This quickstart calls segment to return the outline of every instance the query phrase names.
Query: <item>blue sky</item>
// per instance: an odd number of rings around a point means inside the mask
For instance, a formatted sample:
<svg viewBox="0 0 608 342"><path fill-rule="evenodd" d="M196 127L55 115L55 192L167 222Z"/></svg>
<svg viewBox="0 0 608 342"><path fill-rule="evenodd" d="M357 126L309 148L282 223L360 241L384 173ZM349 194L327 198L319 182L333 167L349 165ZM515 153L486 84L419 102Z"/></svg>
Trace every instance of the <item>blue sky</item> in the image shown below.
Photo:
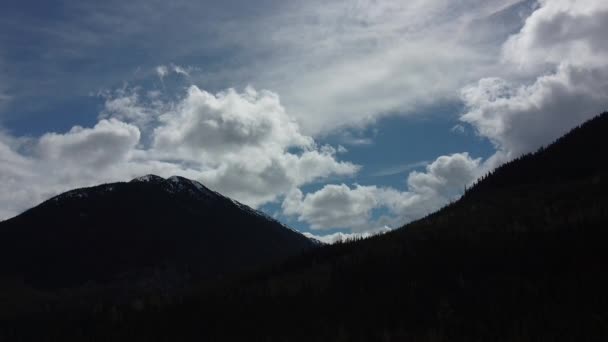
<svg viewBox="0 0 608 342"><path fill-rule="evenodd" d="M8 1L0 5L0 162L0 219L8 218L60 192L76 187L129 179L147 173L184 175L277 217L300 230L328 240L341 234L365 234L394 228L437 209L458 197L464 187L502 162L542 146L579 123L606 109L608 81L606 33L608 6L597 1L550 0L382 1L361 0L353 1L171 1Z"/></svg>

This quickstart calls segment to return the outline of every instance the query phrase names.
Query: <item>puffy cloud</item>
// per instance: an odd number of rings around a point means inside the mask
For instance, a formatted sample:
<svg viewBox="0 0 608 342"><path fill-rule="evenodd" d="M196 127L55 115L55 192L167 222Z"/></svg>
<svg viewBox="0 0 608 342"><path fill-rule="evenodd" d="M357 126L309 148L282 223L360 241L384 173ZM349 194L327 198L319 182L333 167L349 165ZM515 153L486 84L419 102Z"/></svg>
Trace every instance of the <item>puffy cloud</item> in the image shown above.
<svg viewBox="0 0 608 342"><path fill-rule="evenodd" d="M22 182L25 179L31 178L32 174L36 172L35 165L32 160L23 156L14 149L21 143L8 135L0 131L0 220L7 218L30 205L39 201L39 197L32 188Z"/></svg>
<svg viewBox="0 0 608 342"><path fill-rule="evenodd" d="M337 161L332 153L314 150L304 152L299 155L284 152L276 155L242 155L243 158L225 158L218 167L202 173L201 178L213 188L225 194L242 200L246 203L256 206L271 201L288 192L293 188L333 175L351 176L360 168L352 163Z"/></svg>
<svg viewBox="0 0 608 342"><path fill-rule="evenodd" d="M114 119L100 121L92 128L85 128L78 126L73 127L70 131L64 134L48 133L40 137L35 148L36 154L43 160L53 161L63 163L75 164L81 167L89 167L101 171L105 168L114 164L128 160L132 151L139 141L141 133L137 127Z"/></svg>
<svg viewBox="0 0 608 342"><path fill-rule="evenodd" d="M288 116L281 105L277 94L267 91L259 93L249 86L243 93L238 93L233 89L213 95L194 86L190 86L186 97L175 110L164 114L160 118L162 125L154 130L154 147L158 150L178 151L184 155L194 158L204 158L212 156L228 154L238 154L252 150L257 152L268 151L272 153L292 147L310 148L313 143L312 138L302 135L296 122Z"/></svg>
<svg viewBox="0 0 608 342"><path fill-rule="evenodd" d="M526 68L541 67L548 64L549 66L566 62L571 65L580 66L605 66L608 53L608 42L605 37L605 32L608 32L608 3L604 1L588 0L540 0L540 7L529 16L520 32L512 36L503 46L504 59L508 62Z"/></svg>
<svg viewBox="0 0 608 342"><path fill-rule="evenodd" d="M126 180L142 174L155 173L163 176L180 175L199 180L216 190L252 206L258 206L275 200L292 189L331 176L350 176L357 172L359 166L336 160L337 149L329 146L317 146L312 138L301 133L298 124L287 115L276 94L266 91L258 92L249 87L242 93L230 90L214 95L192 86L184 97L173 101L164 101L156 94L141 96L138 89L125 89L109 94L104 94L106 107L101 115L102 119L92 128L76 126L66 133L48 133L34 139L19 139L6 134L0 135L0 179L0 204L3 208L2 217L6 218L55 194L75 187L86 186L104 182Z"/></svg>
<svg viewBox="0 0 608 342"><path fill-rule="evenodd" d="M562 64L556 73L539 77L532 85L515 85L499 78L488 78L480 80L476 85L465 88L461 94L469 110L461 117L462 121L472 124L480 135L487 137L499 148L513 157L547 144L565 133L573 127L596 115L608 107L608 69L587 69Z"/></svg>
<svg viewBox="0 0 608 342"><path fill-rule="evenodd" d="M536 149L549 143L572 128L608 108L608 44L604 36L608 29L608 3L600 1L553 0L540 2L540 7L527 19L523 28L503 45L503 61L506 67L512 69L516 79L512 80L496 77L480 79L476 84L464 88L460 94L468 110L460 119L472 125L480 135L489 138L496 146L501 156L495 159L505 160Z"/></svg>
<svg viewBox="0 0 608 342"><path fill-rule="evenodd" d="M332 148L317 148L312 138L301 133L298 125L286 112L280 102L277 94L267 91L258 92L250 86L241 94L232 89L213 95L192 85L186 97L170 111L160 116L160 124L153 132L152 150L157 154L194 162L203 161L207 169L202 172L200 177L205 183L229 196L233 196L255 206L271 201L295 187L332 175L352 175L358 170L358 166L345 162L338 162L335 158L336 150Z"/></svg>
<svg viewBox="0 0 608 342"><path fill-rule="evenodd" d="M120 181L132 176L138 167L133 161L136 146L140 138L140 133L137 127L113 119L100 121L93 128L84 128L77 126L64 134L48 133L36 139L26 138L14 138L7 134L0 135L0 205L0 219L5 219L61 192L77 187L88 186L110 181Z"/></svg>
<svg viewBox="0 0 608 342"><path fill-rule="evenodd" d="M467 152L438 157L433 163L428 165L424 173L413 171L408 178L408 185L414 192L423 194L428 193L434 193L451 196L452 192L456 190L461 193L462 188L473 181L480 163L481 159L472 159Z"/></svg>
<svg viewBox="0 0 608 342"><path fill-rule="evenodd" d="M330 184L325 186L320 190L316 192L307 194L305 197L299 189L295 190L286 197L282 205L284 214L289 215L297 215L299 220L309 223L312 229L343 228L349 228L354 229L368 225L371 217L371 213L373 209L379 206L379 199L378 197L379 189L374 186L363 186L357 185L352 189L345 184L337 185Z"/></svg>
<svg viewBox="0 0 608 342"><path fill-rule="evenodd" d="M282 206L284 215L295 216L300 220L310 224L311 228L316 230L342 228L358 232L366 231L371 232L391 227L395 227L433 212L463 193L464 187L473 182L479 174L481 159L473 159L466 153L458 153L452 155L439 157L432 163L427 166L425 172L411 172L408 178L408 191L400 191L390 188L356 185L352 187L342 184L338 185L330 184L315 192L304 195L301 191L297 189L291 192L284 200ZM374 210L385 210L387 214L374 217Z"/></svg>

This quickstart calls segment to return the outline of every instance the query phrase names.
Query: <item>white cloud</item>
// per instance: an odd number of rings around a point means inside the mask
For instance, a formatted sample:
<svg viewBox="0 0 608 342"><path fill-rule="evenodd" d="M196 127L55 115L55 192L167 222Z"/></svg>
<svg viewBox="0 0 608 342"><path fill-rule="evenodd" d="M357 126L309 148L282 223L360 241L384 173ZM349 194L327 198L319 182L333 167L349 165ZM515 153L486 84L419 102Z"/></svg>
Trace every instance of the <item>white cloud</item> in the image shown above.
<svg viewBox="0 0 608 342"><path fill-rule="evenodd" d="M131 157L131 153L139 141L141 133L137 127L114 119L100 121L92 128L73 127L70 131L64 134L48 133L43 135L38 141L35 148L35 154L42 160L56 162L84 167L90 167L102 172L105 167L126 161Z"/></svg>
<svg viewBox="0 0 608 342"><path fill-rule="evenodd" d="M0 220L15 214L17 211L22 210L33 203L39 201L39 198L31 188L23 184L21 180L30 178L36 171L34 162L28 158L25 157L15 151L15 147L21 143L0 131L0 184L1 188L0 201Z"/></svg>
<svg viewBox="0 0 608 342"><path fill-rule="evenodd" d="M187 68L177 65L172 64L171 67L174 72L179 75L185 76L186 77L190 77L190 74Z"/></svg>
<svg viewBox="0 0 608 342"><path fill-rule="evenodd" d="M59 192L73 188L104 182L126 180L143 174L154 173L164 176L180 175L199 180L214 189L252 206L256 206L273 201L295 188L331 176L350 176L357 172L359 166L336 160L337 149L329 146L317 146L312 138L301 133L298 124L287 115L276 94L266 91L258 92L251 88L242 93L230 90L214 95L192 86L184 97L172 102L162 102L158 96L140 96L138 90L120 91L106 96L106 107L101 115L102 119L92 128L76 126L66 133L47 133L36 139L19 139L3 133L0 140L0 179L0 204L3 208L2 217L6 218Z"/></svg>
<svg viewBox="0 0 608 342"><path fill-rule="evenodd" d="M158 76L161 80L161 81L169 74L169 70L167 66L163 65L159 65L161 66L157 66L155 70Z"/></svg>
<svg viewBox="0 0 608 342"><path fill-rule="evenodd" d="M481 159L473 159L466 153L459 153L440 157L426 167L426 172L411 172L408 178L408 190L403 192L390 188L356 185L352 188L344 184L338 185L330 184L315 192L304 195L301 191L297 189L291 192L284 200L282 206L284 215L295 216L300 220L309 224L315 230L342 228L349 229L354 232L373 231L387 227L394 228L412 220L420 218L436 210L462 194L464 187L471 184L479 174ZM383 209L389 213L374 218L373 210Z"/></svg>
<svg viewBox="0 0 608 342"><path fill-rule="evenodd" d="M426 172L421 172L413 171L408 178L408 185L414 192L423 194L428 193L434 193L451 196L453 191L462 193L463 187L473 181L480 163L481 159L472 159L467 152L440 157L426 167Z"/></svg>
<svg viewBox="0 0 608 342"><path fill-rule="evenodd" d="M478 84L463 89L463 98L469 110L460 119L473 125L479 134L492 140L498 149L505 151L513 157L547 144L565 133L573 127L598 114L608 108L608 70L579 68L562 64L556 73L539 77L532 85L515 85L498 78L488 78L480 80Z"/></svg>
<svg viewBox="0 0 608 342"><path fill-rule="evenodd" d="M368 146L373 144L373 138L377 133L376 129L372 133L372 137L364 136L365 132L358 130L353 131L348 129L343 129L336 132L340 142L346 145L353 146Z"/></svg>
<svg viewBox="0 0 608 342"><path fill-rule="evenodd" d="M110 182L125 181L143 174L152 173L167 175L176 174L195 176L195 170L186 170L177 164L146 158L146 152L135 147L140 139L140 132L137 127L114 119L100 121L92 128L75 127L63 134L47 133L38 138L16 138L6 134L0 134L0 209L0 220L6 219L59 193L76 188Z"/></svg>
<svg viewBox="0 0 608 342"><path fill-rule="evenodd" d="M278 95L267 91L259 93L249 86L244 93L238 93L233 89L213 95L194 86L190 86L186 97L175 110L164 114L160 117L161 125L154 130L154 148L159 151L168 150L172 153L178 151L181 155L197 159L229 154L230 155L254 152L271 153L281 152L288 147L310 148L313 144L312 138L302 135L296 122L288 116L280 103Z"/></svg>
<svg viewBox="0 0 608 342"><path fill-rule="evenodd" d="M18 97L21 106L44 91L45 99L36 99L48 113L48 103L72 98L84 89L86 93L122 83L125 78L141 80L154 76L165 81L174 74L188 76L206 89L223 89L236 85L253 84L257 87L279 91L283 102L298 121L303 134L314 136L348 126L364 125L386 115L416 113L422 107L444 101L458 101L458 89L495 67L502 43L512 28L520 27L526 11L513 15L503 7L513 4L515 0L468 0L455 2L447 0L384 0L271 2L242 4L177 1L170 2L135 0L127 2L82 1L66 4L65 12L79 15L59 22L50 20L37 21L34 29L27 32L28 41L42 44L14 44L7 40L5 48L42 55L46 62L35 64L11 59L10 78L22 91ZM198 61L203 63L190 68L168 63L160 65L158 61ZM22 21L10 18L7 32L21 32ZM473 34L497 30L495 34L482 42L470 38ZM87 68L74 72L70 67L74 62L95 64L96 68ZM498 20L502 25L478 27L484 19L493 22ZM26 69L35 77L25 77L15 72ZM45 80L45 88L37 87L41 79ZM124 46L129 46L129 54L125 55Z"/></svg>
<svg viewBox="0 0 608 342"><path fill-rule="evenodd" d="M176 60L191 60L205 56L205 67L194 70L169 64L159 66L159 75L164 77L173 72L190 75L197 83L203 83L211 89L223 88L229 85L251 83L259 87L280 91L282 100L298 120L304 133L310 135L330 132L340 127L361 125L395 112L411 114L421 107L439 101L457 101L459 88L494 66L502 42L510 32L502 27L487 26L479 30L480 20L499 20L511 29L520 27L527 12L518 7L517 16L507 10L516 0L465 0L457 3L445 0L409 1L388 0L380 3L372 0L342 1L312 1L256 4L254 9L243 5L243 12L219 4L215 6L181 2L170 7L175 19L169 23L159 23L157 14L167 11L162 1L142 6L139 1L115 8L101 4L83 4L81 11L91 16L82 19L103 27L110 21L115 25L106 29L111 32L118 26L128 29L124 39L136 37L133 45L140 48L142 31L151 33L150 41L162 41L163 45L155 59ZM497 33L482 43L470 37L476 33L493 31ZM216 20L225 17L214 12L219 8L238 16L238 20ZM135 10L139 6L147 8L145 16ZM200 12L210 16L200 21ZM149 31L150 27L163 27L157 31ZM191 36L196 37L198 44L192 44Z"/></svg>
<svg viewBox="0 0 608 342"><path fill-rule="evenodd" d="M272 37L271 43L263 39L259 44L263 48L272 48L278 56L267 63L259 62L263 72L253 76L256 81L271 89L281 89L281 96L301 123L304 131L313 134L324 133L346 126L367 124L384 115L399 113L411 114L425 106L447 101L457 101L459 88L493 68L500 53L499 48L507 33L483 44L470 41L469 36L478 29L468 24L475 20L488 17L510 3L502 1L479 1L471 0L457 3L442 0L424 1L382 1L361 0L354 2L334 2L321 4L314 0L287 7L291 15L281 13L261 27L267 32L262 37ZM513 26L520 27L524 19L515 16Z"/></svg>
<svg viewBox="0 0 608 342"><path fill-rule="evenodd" d="M151 105L158 102L153 102L143 106L140 95L136 89L121 88L113 92L105 92L99 95L105 99L104 109L99 116L100 119L110 118L111 117L123 121L133 122L139 127L143 129L152 121L156 119L162 109ZM148 97L155 98L158 96L158 92L151 92Z"/></svg>
<svg viewBox="0 0 608 342"><path fill-rule="evenodd" d="M297 215L299 220L307 222L314 229L343 228L356 229L362 227L371 228L373 227L366 227L370 222L372 210L380 205L378 195L381 190L373 186L363 186L357 185L352 189L345 184L337 185L330 184L325 186L319 191L304 196L300 190L296 189L286 197L283 203L283 211L285 215Z"/></svg>
<svg viewBox="0 0 608 342"><path fill-rule="evenodd" d="M588 67L605 66L608 53L608 42L605 35L608 30L608 2L592 0L540 0L540 6L526 21L525 25L518 34L512 36L503 46L503 58L509 63L513 63L522 68L531 69L567 63L571 65Z"/></svg>
<svg viewBox="0 0 608 342"><path fill-rule="evenodd" d="M371 176L380 177L394 175L403 173L422 167L426 166L431 162L425 161L420 161L418 162L410 163L406 164L393 166L374 172Z"/></svg>
<svg viewBox="0 0 608 342"><path fill-rule="evenodd" d="M336 151L332 148L317 148L312 138L301 133L298 124L288 116L280 102L277 94L267 91L258 92L249 86L242 94L232 89L214 95L193 86L188 89L188 95L171 111L160 116L160 125L153 132L152 151L160 156L195 162L203 161L207 169L202 172L200 177L209 185L217 190L256 206L274 200L291 189L331 175L353 175L359 168L351 163L339 162L335 159ZM302 151L294 154L293 149Z"/></svg>
<svg viewBox="0 0 608 342"><path fill-rule="evenodd" d="M462 98L468 110L460 119L472 125L480 135L489 138L495 145L504 159L512 158L523 153L532 151L551 142L573 127L598 114L608 108L608 46L605 36L608 31L608 3L600 1L553 0L540 2L540 6L527 20L521 31L511 37L503 46L503 60L505 67L513 69L517 79L509 80L498 77L484 78L462 90Z"/></svg>
<svg viewBox="0 0 608 342"><path fill-rule="evenodd" d="M189 68L174 64L170 63L172 64L166 65L160 65L155 68L156 75L161 79L159 80L164 81L164 78L171 74L172 73L182 76L186 77L190 77L190 72L187 70L191 68Z"/></svg>

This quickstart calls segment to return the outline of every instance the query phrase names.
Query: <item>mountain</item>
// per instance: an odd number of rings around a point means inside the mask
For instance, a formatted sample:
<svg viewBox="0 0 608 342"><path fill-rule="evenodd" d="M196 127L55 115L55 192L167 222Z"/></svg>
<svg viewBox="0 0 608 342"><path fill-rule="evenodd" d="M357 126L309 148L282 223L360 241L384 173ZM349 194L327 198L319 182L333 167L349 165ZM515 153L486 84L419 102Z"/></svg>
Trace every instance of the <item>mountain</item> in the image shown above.
<svg viewBox="0 0 608 342"><path fill-rule="evenodd" d="M0 277L25 284L35 289L60 289L107 284L117 287L172 287L196 280L215 278L250 269L286 258L316 246L316 243L262 213L210 190L198 182L176 176L165 179L151 174L125 183L114 183L69 191L50 199L14 218L0 223Z"/></svg>
<svg viewBox="0 0 608 342"><path fill-rule="evenodd" d="M608 159L607 150L608 112L571 131L552 145L503 165L471 187L462 198L429 216L381 236L312 249L283 263L210 286L193 286L185 297L160 301L155 297L145 297L137 303L101 307L97 301L85 302L78 312L49 307L32 314L0 320L0 340L71 341L202 341L564 341L608 341L608 275L606 268L608 257Z"/></svg>

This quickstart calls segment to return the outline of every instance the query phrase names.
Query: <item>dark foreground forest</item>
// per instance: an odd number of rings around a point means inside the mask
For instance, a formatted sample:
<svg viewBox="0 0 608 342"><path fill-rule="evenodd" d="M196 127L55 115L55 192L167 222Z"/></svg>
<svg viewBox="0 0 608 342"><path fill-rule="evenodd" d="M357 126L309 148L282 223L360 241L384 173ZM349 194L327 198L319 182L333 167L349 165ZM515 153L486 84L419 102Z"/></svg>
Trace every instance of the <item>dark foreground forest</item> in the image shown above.
<svg viewBox="0 0 608 342"><path fill-rule="evenodd" d="M275 266L244 274L193 284L181 293L168 295L134 295L124 303L106 302L102 297L74 295L56 292L31 310L3 316L0 325L0 341L475 341L608 341L608 247L608 142L608 113L604 113L567 134L552 145L502 166L471 187L460 200L425 218L383 235L368 239L312 249Z"/></svg>

